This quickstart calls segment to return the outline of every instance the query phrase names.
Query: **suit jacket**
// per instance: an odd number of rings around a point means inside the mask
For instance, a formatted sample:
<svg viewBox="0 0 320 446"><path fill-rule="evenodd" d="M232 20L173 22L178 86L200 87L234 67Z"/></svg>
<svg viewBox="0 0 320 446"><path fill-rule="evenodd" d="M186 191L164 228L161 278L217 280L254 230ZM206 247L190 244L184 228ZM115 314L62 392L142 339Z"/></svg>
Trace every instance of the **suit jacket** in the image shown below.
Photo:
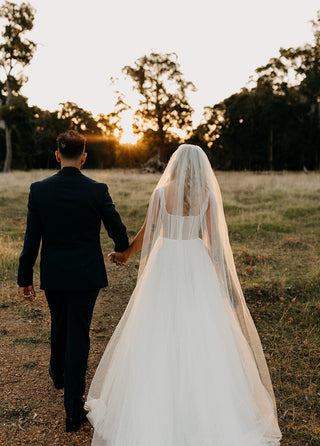
<svg viewBox="0 0 320 446"><path fill-rule="evenodd" d="M100 241L101 220L109 235L115 242L115 251L124 251L128 246L128 239L125 226L122 222L109 194L107 185L93 180L82 174L79 169L72 167L65 167L55 175L31 185L28 206L27 224L23 249L19 259L18 286L27 286L33 284L33 269L38 253L41 239L42 241L40 267L40 288L47 290L80 290L95 289L107 286L108 282Z"/></svg>

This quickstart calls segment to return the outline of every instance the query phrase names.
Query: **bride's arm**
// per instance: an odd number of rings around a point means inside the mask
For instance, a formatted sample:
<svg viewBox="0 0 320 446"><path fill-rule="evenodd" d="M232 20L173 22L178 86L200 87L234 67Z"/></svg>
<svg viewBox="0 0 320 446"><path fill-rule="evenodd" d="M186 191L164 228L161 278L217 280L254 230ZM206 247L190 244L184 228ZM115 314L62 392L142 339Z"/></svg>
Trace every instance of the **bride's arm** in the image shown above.
<svg viewBox="0 0 320 446"><path fill-rule="evenodd" d="M118 265L126 265L130 257L131 257L142 249L144 234L147 220L147 216L142 226L129 246L124 252L114 252L110 254L109 253L110 260L112 263L116 263Z"/></svg>
<svg viewBox="0 0 320 446"><path fill-rule="evenodd" d="M109 256L111 262L120 265L126 265L129 258L134 255L142 249L145 231L148 222L148 228L151 223L150 230L152 234L148 234L152 237L155 229L157 225L157 221L159 216L160 206L160 199L158 189L152 195L146 217L142 226L129 246L124 252L112 252ZM149 220L152 219L152 221Z"/></svg>

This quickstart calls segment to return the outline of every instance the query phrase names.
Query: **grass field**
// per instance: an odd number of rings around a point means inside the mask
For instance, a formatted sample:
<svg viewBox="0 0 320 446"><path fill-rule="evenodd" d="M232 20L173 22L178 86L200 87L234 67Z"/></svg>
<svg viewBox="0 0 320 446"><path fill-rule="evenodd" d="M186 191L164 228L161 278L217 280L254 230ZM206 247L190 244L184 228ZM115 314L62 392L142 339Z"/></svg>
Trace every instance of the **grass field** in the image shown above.
<svg viewBox="0 0 320 446"><path fill-rule="evenodd" d="M221 187L230 237L239 276L248 305L260 335L270 369L277 399L280 425L283 435L282 446L320 446L320 198L320 173L287 173L257 174L246 172L218 172L217 176ZM25 222L28 191L30 183L52 174L47 171L0 173L0 278L1 282L0 303L0 331L2 351L1 378L4 394L0 403L1 445L89 445L92 433L88 425L77 434L64 434L63 427L62 394L54 392L48 379L47 370L49 351L49 316L43 294L40 290L36 302L32 305L20 300L17 294L16 280L17 262L22 245ZM139 257L135 256L126 268L120 269L111 264L107 266L111 287L101 291L95 310L92 327L88 382L92 376L107 342L124 310L135 284ZM137 171L86 171L91 177L108 183L111 194L131 237L136 233L144 219L150 194L160 175L155 174L141 174ZM103 232L102 241L105 256L114 246ZM37 263L34 283L39 284Z"/></svg>

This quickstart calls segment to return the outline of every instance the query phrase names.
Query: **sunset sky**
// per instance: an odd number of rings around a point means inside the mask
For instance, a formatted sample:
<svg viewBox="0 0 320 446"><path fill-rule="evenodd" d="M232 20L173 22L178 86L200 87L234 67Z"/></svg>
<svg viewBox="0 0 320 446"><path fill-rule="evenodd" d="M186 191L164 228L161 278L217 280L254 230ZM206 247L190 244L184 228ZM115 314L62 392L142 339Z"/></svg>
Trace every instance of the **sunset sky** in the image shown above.
<svg viewBox="0 0 320 446"><path fill-rule="evenodd" d="M294 1L290 0L226 0L222 1L208 0L191 1L187 0L112 0L57 0L53 1L31 0L31 4L37 9L34 29L28 35L39 45L30 66L26 70L29 80L22 91L29 99L29 104L53 111L58 108L60 102L72 101L95 114L111 112L115 101L113 89L109 82L110 77L120 76L122 66L133 64L136 59L152 50L162 52L176 52L185 78L195 84L198 90L189 97L195 111L195 122L199 121L204 106L213 105L241 89L257 67L267 63L270 57L277 56L279 47L299 46L312 41L311 20L316 18L316 12L320 7L319 0ZM131 84L129 80L121 84L130 99Z"/></svg>

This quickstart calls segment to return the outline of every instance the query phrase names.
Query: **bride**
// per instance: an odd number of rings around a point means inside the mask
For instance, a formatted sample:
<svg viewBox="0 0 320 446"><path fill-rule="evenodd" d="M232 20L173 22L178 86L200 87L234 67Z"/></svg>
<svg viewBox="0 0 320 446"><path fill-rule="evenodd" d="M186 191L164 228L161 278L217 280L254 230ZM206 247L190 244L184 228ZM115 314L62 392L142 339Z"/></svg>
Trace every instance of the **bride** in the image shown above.
<svg viewBox="0 0 320 446"><path fill-rule="evenodd" d="M276 405L271 380L259 337L245 301L237 275L228 236L219 186L204 151L198 146L183 144L172 156L151 197L145 222L130 246L124 253L111 253L112 260L118 264L125 264L132 255L142 249L137 285L125 311L103 355L90 387L87 401L88 417L94 428L93 446L279 446L281 437L277 417Z"/></svg>

